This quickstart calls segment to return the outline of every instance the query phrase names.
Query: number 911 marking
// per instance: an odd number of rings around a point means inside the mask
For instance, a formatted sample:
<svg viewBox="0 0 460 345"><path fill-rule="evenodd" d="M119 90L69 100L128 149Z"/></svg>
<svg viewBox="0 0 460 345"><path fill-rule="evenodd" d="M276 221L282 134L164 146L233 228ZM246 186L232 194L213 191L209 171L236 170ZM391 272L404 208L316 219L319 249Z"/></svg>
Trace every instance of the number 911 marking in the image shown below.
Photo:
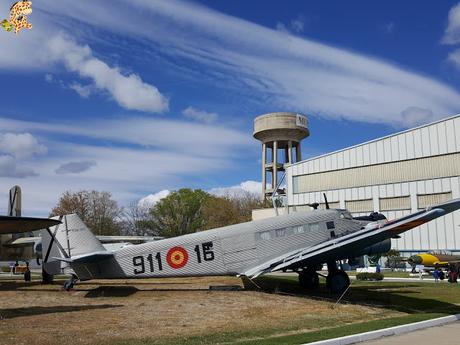
<svg viewBox="0 0 460 345"><path fill-rule="evenodd" d="M155 255L149 254L146 256L136 256L132 258L134 274L144 274L148 268L150 274L156 271L163 271L163 265L161 252L157 252ZM174 269L179 269L187 265L189 261L189 255L186 249L180 246L176 246L169 249L166 255L166 260L169 266ZM196 261L199 265L204 261L213 261L215 257L213 249L213 242L205 242L194 247L194 251L196 255Z"/></svg>

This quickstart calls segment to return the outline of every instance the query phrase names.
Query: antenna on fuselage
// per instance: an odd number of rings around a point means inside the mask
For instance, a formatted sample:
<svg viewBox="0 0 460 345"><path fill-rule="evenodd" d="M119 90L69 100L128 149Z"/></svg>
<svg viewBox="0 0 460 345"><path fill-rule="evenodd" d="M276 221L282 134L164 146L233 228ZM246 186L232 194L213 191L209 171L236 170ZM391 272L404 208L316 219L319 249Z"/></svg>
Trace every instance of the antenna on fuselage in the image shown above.
<svg viewBox="0 0 460 345"><path fill-rule="evenodd" d="M324 198L325 202L326 209L330 209L326 194L327 193L323 193Z"/></svg>

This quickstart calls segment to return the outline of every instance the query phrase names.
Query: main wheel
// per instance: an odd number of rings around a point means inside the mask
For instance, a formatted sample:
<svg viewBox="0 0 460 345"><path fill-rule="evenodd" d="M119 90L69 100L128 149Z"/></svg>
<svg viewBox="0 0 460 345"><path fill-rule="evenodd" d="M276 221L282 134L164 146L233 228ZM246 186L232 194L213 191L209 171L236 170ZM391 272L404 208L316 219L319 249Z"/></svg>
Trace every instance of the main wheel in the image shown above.
<svg viewBox="0 0 460 345"><path fill-rule="evenodd" d="M336 270L338 271L333 271L328 274L326 282L327 286L333 294L334 293L343 293L348 287L350 285L350 281L348 276L345 272L341 270Z"/></svg>
<svg viewBox="0 0 460 345"><path fill-rule="evenodd" d="M303 287L310 290L317 289L319 285L319 278L318 274L314 271L310 270L304 270L299 273L299 284Z"/></svg>

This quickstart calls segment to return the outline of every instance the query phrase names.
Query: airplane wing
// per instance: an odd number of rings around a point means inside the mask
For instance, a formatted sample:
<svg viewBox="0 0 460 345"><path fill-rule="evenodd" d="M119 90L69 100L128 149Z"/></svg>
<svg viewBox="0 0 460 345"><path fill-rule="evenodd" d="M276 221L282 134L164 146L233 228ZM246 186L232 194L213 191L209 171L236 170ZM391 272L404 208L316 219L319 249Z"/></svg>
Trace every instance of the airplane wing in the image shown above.
<svg viewBox="0 0 460 345"><path fill-rule="evenodd" d="M5 243L1 244L6 247L22 247L30 245L34 245L38 242L41 242L41 237L21 237L15 239L10 242Z"/></svg>
<svg viewBox="0 0 460 345"><path fill-rule="evenodd" d="M52 219L44 218L20 217L4 216L0 216L0 234L18 233L29 232L44 229L61 223L60 221Z"/></svg>
<svg viewBox="0 0 460 345"><path fill-rule="evenodd" d="M371 223L361 230L344 236L332 239L314 246L308 247L291 252L250 269L241 274L253 278L263 274L284 269L294 265L300 262L316 261L325 262L330 258L341 258L342 255L351 251L357 251L382 241L393 237L406 231L452 212L460 208L460 199L456 199L445 203L428 208L410 215L389 221L385 224Z"/></svg>
<svg viewBox="0 0 460 345"><path fill-rule="evenodd" d="M113 236L99 235L95 237L97 237L100 242L105 243L115 243L119 242L142 243L154 241L156 241L164 238L165 237L155 236Z"/></svg>

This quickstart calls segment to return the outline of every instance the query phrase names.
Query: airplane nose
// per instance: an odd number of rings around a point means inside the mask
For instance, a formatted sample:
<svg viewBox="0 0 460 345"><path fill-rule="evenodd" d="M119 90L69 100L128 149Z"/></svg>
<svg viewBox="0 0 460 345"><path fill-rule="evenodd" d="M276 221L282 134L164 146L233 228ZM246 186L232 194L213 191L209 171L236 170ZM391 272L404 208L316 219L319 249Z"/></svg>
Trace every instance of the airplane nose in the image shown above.
<svg viewBox="0 0 460 345"><path fill-rule="evenodd" d="M418 255L414 255L412 256L408 259L408 263L413 266L414 265L420 265L422 262L422 258Z"/></svg>

